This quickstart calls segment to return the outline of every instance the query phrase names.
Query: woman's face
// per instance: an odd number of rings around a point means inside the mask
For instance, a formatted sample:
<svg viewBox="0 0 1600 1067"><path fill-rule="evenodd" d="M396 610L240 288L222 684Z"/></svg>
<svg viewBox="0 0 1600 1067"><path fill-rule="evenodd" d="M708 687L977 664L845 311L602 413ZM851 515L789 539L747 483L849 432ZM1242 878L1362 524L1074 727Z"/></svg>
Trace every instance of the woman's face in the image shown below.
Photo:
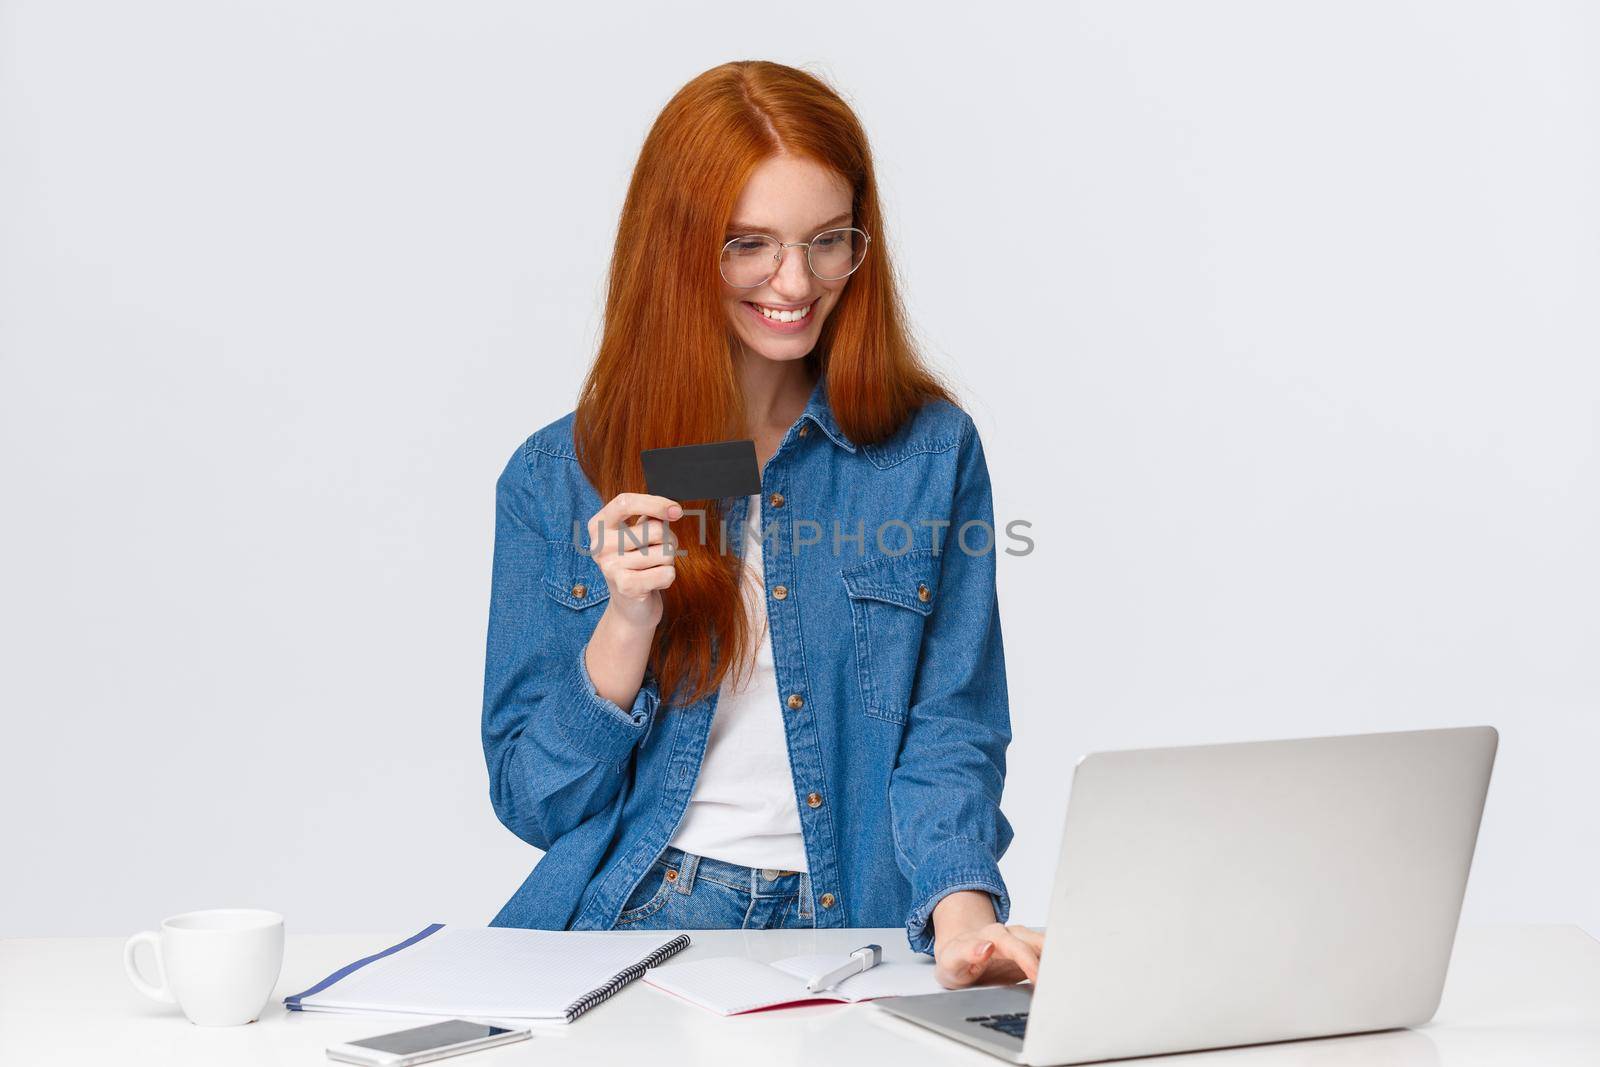
<svg viewBox="0 0 1600 1067"><path fill-rule="evenodd" d="M723 302L735 335L749 354L777 362L801 359L815 347L823 323L840 298L849 279L821 281L809 269L804 247L786 248L777 273L762 285L742 290L722 282ZM772 235L784 243L805 241L830 228L853 225L851 188L837 174L811 161L782 154L766 160L755 169L736 204L724 240L753 233ZM809 310L795 322L777 321L761 310L778 311Z"/></svg>

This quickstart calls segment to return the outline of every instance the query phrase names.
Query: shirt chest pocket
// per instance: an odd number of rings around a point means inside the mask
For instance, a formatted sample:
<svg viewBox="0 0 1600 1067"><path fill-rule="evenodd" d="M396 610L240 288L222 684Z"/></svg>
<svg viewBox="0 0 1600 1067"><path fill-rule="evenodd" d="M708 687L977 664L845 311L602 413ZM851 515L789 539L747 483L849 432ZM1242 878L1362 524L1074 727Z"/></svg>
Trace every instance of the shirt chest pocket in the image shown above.
<svg viewBox="0 0 1600 1067"><path fill-rule="evenodd" d="M921 641L926 621L935 603L939 561L931 550L916 550L897 556L877 559L845 569L841 575L850 604L856 654L856 669L866 715L902 724L907 719L911 694L920 660Z"/></svg>
<svg viewBox="0 0 1600 1067"><path fill-rule="evenodd" d="M609 599L609 590L599 565L593 558L569 541L549 540L547 544L547 553L544 577L545 590L550 597L572 611L571 618L591 629L598 620L598 616L588 611Z"/></svg>

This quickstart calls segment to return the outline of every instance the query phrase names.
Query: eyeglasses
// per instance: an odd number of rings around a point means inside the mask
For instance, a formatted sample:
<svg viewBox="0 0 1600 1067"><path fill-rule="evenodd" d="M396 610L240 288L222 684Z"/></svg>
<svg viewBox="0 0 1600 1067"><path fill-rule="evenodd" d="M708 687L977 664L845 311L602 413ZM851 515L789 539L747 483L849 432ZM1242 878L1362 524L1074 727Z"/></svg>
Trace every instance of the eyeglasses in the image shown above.
<svg viewBox="0 0 1600 1067"><path fill-rule="evenodd" d="M789 247L805 247L809 270L819 279L825 281L839 280L853 273L865 258L871 238L865 231L851 227L824 230L809 241L785 243L770 235L754 234L732 238L723 246L719 269L724 280L735 288L754 288L770 280L779 270L784 252Z"/></svg>

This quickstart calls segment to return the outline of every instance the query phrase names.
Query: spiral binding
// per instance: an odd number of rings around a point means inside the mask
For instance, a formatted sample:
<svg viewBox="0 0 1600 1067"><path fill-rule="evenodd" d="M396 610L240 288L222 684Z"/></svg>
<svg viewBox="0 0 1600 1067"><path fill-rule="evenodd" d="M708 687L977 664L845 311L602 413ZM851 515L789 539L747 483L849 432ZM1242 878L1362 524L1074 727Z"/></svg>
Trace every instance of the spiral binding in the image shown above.
<svg viewBox="0 0 1600 1067"><path fill-rule="evenodd" d="M644 959L613 976L606 984L579 999L565 1010L566 1021L570 1023L585 1012L613 996L628 983L642 975L646 969L657 965L676 954L691 943L688 934L680 934Z"/></svg>

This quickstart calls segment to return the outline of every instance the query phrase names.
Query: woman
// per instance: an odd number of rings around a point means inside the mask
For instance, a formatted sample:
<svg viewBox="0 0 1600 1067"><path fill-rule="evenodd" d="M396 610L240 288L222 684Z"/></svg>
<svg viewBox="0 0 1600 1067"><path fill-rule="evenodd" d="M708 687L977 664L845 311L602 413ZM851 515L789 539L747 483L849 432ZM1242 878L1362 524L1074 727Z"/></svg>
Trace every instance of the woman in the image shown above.
<svg viewBox="0 0 1600 1067"><path fill-rule="evenodd" d="M504 825L546 853L493 924L552 929L905 926L911 947L934 955L940 980L950 986L1035 976L1040 937L1006 921L1010 904L997 864L1013 833L999 806L1010 727L995 574L990 481L974 424L913 354L893 280L867 140L851 109L820 80L790 67L754 61L724 64L695 78L669 102L645 140L627 195L615 244L602 341L575 411L534 433L513 455L500 478L482 730L494 809ZM753 438L762 491L747 498L679 502L643 493L642 449Z"/></svg>

